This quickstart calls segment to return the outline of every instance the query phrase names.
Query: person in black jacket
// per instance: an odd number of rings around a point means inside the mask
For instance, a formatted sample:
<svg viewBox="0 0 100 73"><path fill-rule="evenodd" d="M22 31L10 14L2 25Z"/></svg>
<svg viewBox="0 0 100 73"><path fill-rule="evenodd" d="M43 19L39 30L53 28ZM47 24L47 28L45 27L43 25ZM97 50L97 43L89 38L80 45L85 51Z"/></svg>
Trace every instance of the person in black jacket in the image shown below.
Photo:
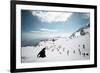
<svg viewBox="0 0 100 73"><path fill-rule="evenodd" d="M38 53L37 57L41 57L42 58L46 57L46 56L45 52L46 48L44 48Z"/></svg>

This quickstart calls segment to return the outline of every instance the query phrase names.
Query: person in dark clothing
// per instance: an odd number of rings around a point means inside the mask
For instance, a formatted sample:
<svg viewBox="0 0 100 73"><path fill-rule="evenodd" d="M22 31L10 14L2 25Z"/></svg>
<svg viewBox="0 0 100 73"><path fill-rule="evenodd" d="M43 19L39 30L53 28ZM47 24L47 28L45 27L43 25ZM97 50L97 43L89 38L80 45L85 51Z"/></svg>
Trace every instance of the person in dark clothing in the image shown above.
<svg viewBox="0 0 100 73"><path fill-rule="evenodd" d="M85 45L83 43L83 49L85 49Z"/></svg>
<svg viewBox="0 0 100 73"><path fill-rule="evenodd" d="M78 49L80 55L81 55L81 51L82 50Z"/></svg>
<svg viewBox="0 0 100 73"><path fill-rule="evenodd" d="M87 57L89 54L90 53L86 53Z"/></svg>
<svg viewBox="0 0 100 73"><path fill-rule="evenodd" d="M38 53L37 57L41 57L42 58L46 57L45 50L47 48L44 48Z"/></svg>
<svg viewBox="0 0 100 73"><path fill-rule="evenodd" d="M75 50L73 52L75 55Z"/></svg>

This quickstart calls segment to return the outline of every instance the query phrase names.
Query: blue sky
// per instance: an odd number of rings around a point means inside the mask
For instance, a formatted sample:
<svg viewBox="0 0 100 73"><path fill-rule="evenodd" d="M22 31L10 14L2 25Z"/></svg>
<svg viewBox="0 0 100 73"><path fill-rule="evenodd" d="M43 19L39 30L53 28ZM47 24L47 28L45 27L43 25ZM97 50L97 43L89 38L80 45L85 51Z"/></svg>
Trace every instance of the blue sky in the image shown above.
<svg viewBox="0 0 100 73"><path fill-rule="evenodd" d="M83 13L67 12L61 12L57 11L59 12L42 11L35 11L25 10L21 10L21 44L23 45L27 44L28 45L32 45L33 43L34 42L35 42L42 39L42 40L45 39L59 37L66 37L66 38L68 37L74 32L80 28L86 26L89 22L90 18L89 13Z"/></svg>
<svg viewBox="0 0 100 73"><path fill-rule="evenodd" d="M85 25L89 23L89 14L87 13L83 13L67 12L56 12L40 11L36 11L22 10L21 13L21 22L22 20L21 24L22 32L32 32L41 31L56 32L73 32L80 28L81 27L87 26Z"/></svg>

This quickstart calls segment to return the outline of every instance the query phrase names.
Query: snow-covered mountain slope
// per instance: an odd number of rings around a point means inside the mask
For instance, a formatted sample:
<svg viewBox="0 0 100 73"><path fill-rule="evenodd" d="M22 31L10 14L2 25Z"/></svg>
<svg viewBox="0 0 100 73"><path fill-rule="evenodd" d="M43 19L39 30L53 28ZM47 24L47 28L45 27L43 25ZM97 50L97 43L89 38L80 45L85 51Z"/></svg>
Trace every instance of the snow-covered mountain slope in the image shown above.
<svg viewBox="0 0 100 73"><path fill-rule="evenodd" d="M90 24L88 24L88 25L79 29L73 33L72 34L69 38L75 38L81 36L83 36L87 34L90 34Z"/></svg>
<svg viewBox="0 0 100 73"><path fill-rule="evenodd" d="M88 60L90 57L90 33L89 35L90 30L89 27L85 27L83 28L82 28L75 32L68 38L64 37L58 37L60 38L56 37L51 39L49 39L45 41L41 41L35 48L34 46L22 47L22 52L21 50L22 55L21 56L22 60L20 60L24 63L35 62L46 62L57 61L61 61L76 60ZM46 57L44 58L39 58L37 57L38 53L45 47L46 48L45 53L46 53ZM71 36L73 35L74 33L74 36Z"/></svg>

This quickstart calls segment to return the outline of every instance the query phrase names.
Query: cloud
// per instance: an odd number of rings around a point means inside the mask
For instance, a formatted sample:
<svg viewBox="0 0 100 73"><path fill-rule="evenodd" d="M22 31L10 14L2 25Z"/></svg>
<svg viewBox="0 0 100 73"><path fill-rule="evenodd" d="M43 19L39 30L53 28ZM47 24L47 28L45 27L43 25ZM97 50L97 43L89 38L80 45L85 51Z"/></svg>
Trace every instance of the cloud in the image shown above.
<svg viewBox="0 0 100 73"><path fill-rule="evenodd" d="M32 11L32 15L35 16L37 16L42 22L46 22L50 23L55 22L65 22L72 14L73 13L63 12L54 12L40 11Z"/></svg>
<svg viewBox="0 0 100 73"><path fill-rule="evenodd" d="M30 33L43 33L54 32L59 32L57 30L51 29L41 28L40 30L36 31L30 31Z"/></svg>
<svg viewBox="0 0 100 73"><path fill-rule="evenodd" d="M43 31L39 32L37 31L33 31L31 32L23 32L22 35L22 40L26 40L31 41L34 39L41 38L48 38L61 37L66 37L66 38L70 36L72 33L60 33L62 32L54 33L42 32Z"/></svg>
<svg viewBox="0 0 100 73"><path fill-rule="evenodd" d="M87 13L83 14L83 15L85 19L89 19L90 18L90 14L88 13Z"/></svg>
<svg viewBox="0 0 100 73"><path fill-rule="evenodd" d="M42 30L40 31L52 32L59 32L57 30L47 29L43 28L39 30Z"/></svg>
<svg viewBox="0 0 100 73"><path fill-rule="evenodd" d="M32 33L40 33L42 31L29 31Z"/></svg>

